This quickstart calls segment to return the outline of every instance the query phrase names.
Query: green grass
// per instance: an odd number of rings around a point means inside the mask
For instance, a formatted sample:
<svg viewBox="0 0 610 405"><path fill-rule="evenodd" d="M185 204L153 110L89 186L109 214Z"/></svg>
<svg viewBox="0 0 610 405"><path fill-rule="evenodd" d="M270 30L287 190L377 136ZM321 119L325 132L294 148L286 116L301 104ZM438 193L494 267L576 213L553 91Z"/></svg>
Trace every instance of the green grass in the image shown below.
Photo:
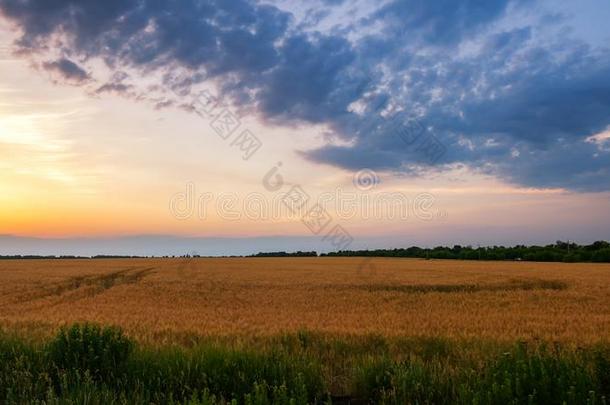
<svg viewBox="0 0 610 405"><path fill-rule="evenodd" d="M451 340L435 338L389 339L379 336L329 336L306 331L262 341L233 342L217 340L201 341L192 346L153 347L140 345L127 338L119 329L83 324L60 330L55 337L47 341L32 341L0 332L0 404L260 404L348 403L423 404L457 403L463 404L606 404L610 391L610 346L604 343L594 347L580 348L540 343L508 343Z"/></svg>

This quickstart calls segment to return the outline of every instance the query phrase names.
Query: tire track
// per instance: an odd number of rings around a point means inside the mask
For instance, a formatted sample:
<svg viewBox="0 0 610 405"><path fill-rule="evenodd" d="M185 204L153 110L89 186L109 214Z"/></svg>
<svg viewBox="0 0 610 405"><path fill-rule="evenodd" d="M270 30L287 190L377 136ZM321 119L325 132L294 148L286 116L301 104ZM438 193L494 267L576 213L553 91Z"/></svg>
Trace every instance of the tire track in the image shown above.
<svg viewBox="0 0 610 405"><path fill-rule="evenodd" d="M18 295L12 300L3 306L18 304L26 304L51 298L59 298L60 300L52 305L57 305L63 302L72 302L83 298L96 296L120 285L135 284L139 282L153 271L155 267L133 267L105 274L92 276L80 276L72 277L67 280L47 285L41 289ZM67 300L62 300L61 297L72 298Z"/></svg>

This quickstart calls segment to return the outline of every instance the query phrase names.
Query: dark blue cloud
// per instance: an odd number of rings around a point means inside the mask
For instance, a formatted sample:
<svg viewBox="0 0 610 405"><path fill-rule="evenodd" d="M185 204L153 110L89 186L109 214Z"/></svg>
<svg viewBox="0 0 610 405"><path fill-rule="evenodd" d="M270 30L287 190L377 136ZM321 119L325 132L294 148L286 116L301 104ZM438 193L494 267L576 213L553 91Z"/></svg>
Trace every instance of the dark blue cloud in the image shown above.
<svg viewBox="0 0 610 405"><path fill-rule="evenodd" d="M285 121L300 120L311 122L328 122L346 111L347 106L359 95L349 91L349 83L342 83L348 74L347 69L355 59L355 54L349 42L342 38L329 37L309 38L303 35L288 37L280 50L282 59L276 68L263 76L260 84L262 89L257 99L262 109L268 117Z"/></svg>
<svg viewBox="0 0 610 405"><path fill-rule="evenodd" d="M610 154L587 140L589 136L603 131L610 123L610 54L606 51L596 51L576 42L563 44L558 48L525 47L530 37L530 29L519 29L490 37L477 56L461 60L435 55L411 61L402 73L407 77L409 94L401 99L400 106L410 106L403 119L413 115L426 126L425 136L440 138L447 148L439 166L465 164L475 169L525 186L566 188L576 190L602 191L610 189ZM340 133L355 134L349 147L329 146L308 152L307 156L316 161L357 169L363 164L373 169L406 171L416 175L428 164L426 154L405 142L391 120L371 120L371 113L336 122ZM436 101L430 93L434 88L439 91ZM400 91L394 97L400 99Z"/></svg>
<svg viewBox="0 0 610 405"><path fill-rule="evenodd" d="M70 60L66 58L61 58L54 61L47 61L42 64L43 69L48 71L57 73L65 79L69 81L81 83L90 79L89 74L82 68L75 63Z"/></svg>
<svg viewBox="0 0 610 405"><path fill-rule="evenodd" d="M382 32L386 35L395 40L419 41L427 45L433 44L444 45L459 43L463 38L478 32L503 14L510 2L505 0L464 0L460 1L448 0L438 0L434 1L422 0L395 0L389 2L365 21L369 24L383 22Z"/></svg>
<svg viewBox="0 0 610 405"><path fill-rule="evenodd" d="M193 68L204 65L210 75L242 70L260 71L273 66L278 55L273 43L285 32L290 15L270 6L256 6L245 0L217 1L204 1L190 0L167 2L152 0L112 0L108 1L90 0L1 0L0 5L3 14L19 23L25 32L18 43L27 50L34 51L53 46L49 41L51 34L62 32L66 34L71 51L94 57L103 57L109 64L150 65L160 66L174 62Z"/></svg>
<svg viewBox="0 0 610 405"><path fill-rule="evenodd" d="M350 169L371 168L420 175L436 165L435 170L464 165L524 186L569 188L575 190L610 190L610 153L585 139L610 125L610 50L592 48L565 35L554 40L542 36L549 18L531 19L528 26L515 19L506 24L514 10L528 10L530 0L473 0L458 1L392 0L362 19L324 33L313 30L317 23L298 22L290 12L249 0L106 0L0 0L0 12L19 26L23 33L18 43L24 53L44 55L48 49L58 49L57 38L64 38L61 47L66 63L49 62L48 69L58 69L76 79L84 71L68 59L100 58L118 72L126 68L163 74L160 86L187 94L191 85L214 78L232 102L258 112L264 119L281 124L304 123L326 124L334 136L347 142L301 153L311 160ZM118 75L97 90L131 94L132 86ZM344 2L325 0L307 18L315 22L328 17L330 8ZM435 142L443 146L442 154L429 151ZM413 121L419 125L417 141L413 139ZM181 76L173 74L180 67Z"/></svg>

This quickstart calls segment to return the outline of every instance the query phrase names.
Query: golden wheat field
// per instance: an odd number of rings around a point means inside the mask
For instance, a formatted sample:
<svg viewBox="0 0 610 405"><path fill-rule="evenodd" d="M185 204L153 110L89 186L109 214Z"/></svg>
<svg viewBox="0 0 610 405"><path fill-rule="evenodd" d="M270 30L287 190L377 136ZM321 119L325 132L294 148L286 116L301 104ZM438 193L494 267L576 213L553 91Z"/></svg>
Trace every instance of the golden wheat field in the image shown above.
<svg viewBox="0 0 610 405"><path fill-rule="evenodd" d="M0 261L0 325L6 329L52 331L61 325L75 321L91 321L122 326L129 334L144 340L157 340L169 335L226 336L267 336L304 330L347 335L377 334L386 336L480 338L500 340L537 339L565 342L589 343L608 340L610 336L610 264L527 263L523 262L480 262L379 258L373 259L351 258L179 258L175 259L116 259Z"/></svg>

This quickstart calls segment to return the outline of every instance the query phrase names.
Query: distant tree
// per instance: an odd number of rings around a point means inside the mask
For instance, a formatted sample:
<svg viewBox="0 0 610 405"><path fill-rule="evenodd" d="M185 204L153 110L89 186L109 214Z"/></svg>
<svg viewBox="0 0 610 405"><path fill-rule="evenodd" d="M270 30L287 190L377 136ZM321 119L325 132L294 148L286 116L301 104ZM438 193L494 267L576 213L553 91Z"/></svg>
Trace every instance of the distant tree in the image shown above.
<svg viewBox="0 0 610 405"><path fill-rule="evenodd" d="M610 248L604 248L599 250L592 254L591 261L596 262L610 262Z"/></svg>

